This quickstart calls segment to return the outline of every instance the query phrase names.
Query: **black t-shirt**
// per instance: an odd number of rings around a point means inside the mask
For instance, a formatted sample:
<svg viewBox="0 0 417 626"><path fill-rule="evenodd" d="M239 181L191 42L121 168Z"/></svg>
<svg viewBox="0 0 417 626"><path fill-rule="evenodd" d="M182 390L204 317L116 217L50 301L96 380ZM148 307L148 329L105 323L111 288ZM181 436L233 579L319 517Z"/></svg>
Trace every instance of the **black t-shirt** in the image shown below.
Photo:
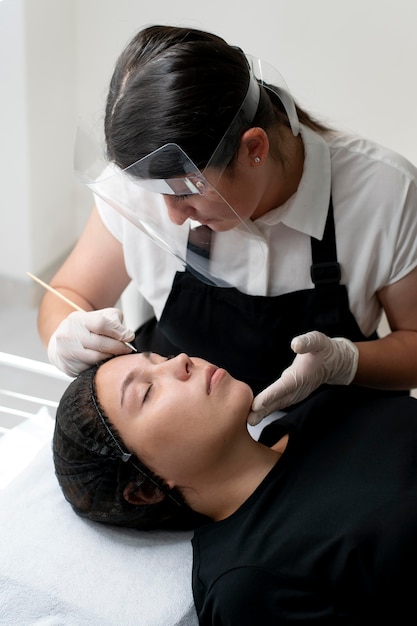
<svg viewBox="0 0 417 626"><path fill-rule="evenodd" d="M417 400L408 396L376 398L372 393L360 395L360 404L353 387L325 391L265 429L260 440L270 446L288 431L289 442L286 450L273 469L247 501L231 517L216 523L210 523L195 531L193 542L193 594L201 626L266 626L279 624L368 625L391 619L393 624L417 624Z"/></svg>

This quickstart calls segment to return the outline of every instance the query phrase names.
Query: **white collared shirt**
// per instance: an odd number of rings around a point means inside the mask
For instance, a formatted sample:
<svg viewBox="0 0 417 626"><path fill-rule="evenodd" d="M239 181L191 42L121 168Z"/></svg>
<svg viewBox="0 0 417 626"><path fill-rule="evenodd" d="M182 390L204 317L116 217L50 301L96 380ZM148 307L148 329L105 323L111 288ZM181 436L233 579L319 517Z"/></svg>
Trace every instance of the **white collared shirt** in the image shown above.
<svg viewBox="0 0 417 626"><path fill-rule="evenodd" d="M304 169L298 189L283 205L269 212L250 225L257 238L243 228L216 236L212 252L213 267L224 267L226 280L248 294L274 296L314 287L310 276L311 254L311 237L322 239L329 205L330 191L333 199L337 252L342 274L341 282L347 286L351 310L364 334L368 336L377 328L382 312L377 296L378 290L401 279L417 266L417 169L404 158L390 150L361 137L339 133L322 136L302 125L301 130L305 153ZM170 244L179 254L169 254L102 200L96 196L97 207L104 224L123 245L127 271L159 319L169 294L175 273L185 268L181 260L186 247L188 229L172 225L169 220L162 197L142 190L138 200L163 217L165 230L171 239Z"/></svg>

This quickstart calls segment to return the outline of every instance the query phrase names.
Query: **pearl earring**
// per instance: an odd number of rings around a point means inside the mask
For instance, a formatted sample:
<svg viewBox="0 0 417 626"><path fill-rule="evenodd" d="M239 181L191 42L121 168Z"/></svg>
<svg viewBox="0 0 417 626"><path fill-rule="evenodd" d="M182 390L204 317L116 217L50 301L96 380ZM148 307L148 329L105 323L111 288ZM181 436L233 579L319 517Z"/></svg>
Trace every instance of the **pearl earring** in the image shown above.
<svg viewBox="0 0 417 626"><path fill-rule="evenodd" d="M261 162L261 158L259 156L255 156L257 157L254 157L254 161L255 163L259 163Z"/></svg>

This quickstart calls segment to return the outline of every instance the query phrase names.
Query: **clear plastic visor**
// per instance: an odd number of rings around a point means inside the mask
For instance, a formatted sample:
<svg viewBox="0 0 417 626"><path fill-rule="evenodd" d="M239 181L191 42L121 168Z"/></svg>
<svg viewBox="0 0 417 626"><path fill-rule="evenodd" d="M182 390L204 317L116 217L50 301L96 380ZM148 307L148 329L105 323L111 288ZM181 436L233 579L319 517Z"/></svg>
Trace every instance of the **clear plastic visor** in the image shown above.
<svg viewBox="0 0 417 626"><path fill-rule="evenodd" d="M97 158L96 142L91 142L91 135L80 127L77 135L75 168L79 178L98 196L151 238L167 252L172 254L183 266L195 271L203 281L220 286L234 286L244 290L250 290L250 286L242 279L236 279L231 270L235 264L223 252L224 247L230 250L231 255L243 256L240 263L250 258L252 277L262 272L265 264L265 244L258 230L251 221L240 217L238 207L233 207L217 188L226 166L233 157L236 147L236 138L243 127L250 127L258 108L260 93L259 83L272 91L279 97L286 111L293 134L298 135L299 125L294 103L282 77L274 68L254 57L247 56L250 78L247 92L240 107L202 172L178 144L171 143L165 144L123 170L102 158ZM179 226L172 222L168 206L170 202L166 200L165 212L153 202L147 204L146 197L147 192L169 197L174 196L178 199L178 212L182 203L189 214ZM202 213L196 208L197 204L190 196L203 197L206 202ZM193 241L198 241L197 252ZM244 239L238 245L239 237Z"/></svg>

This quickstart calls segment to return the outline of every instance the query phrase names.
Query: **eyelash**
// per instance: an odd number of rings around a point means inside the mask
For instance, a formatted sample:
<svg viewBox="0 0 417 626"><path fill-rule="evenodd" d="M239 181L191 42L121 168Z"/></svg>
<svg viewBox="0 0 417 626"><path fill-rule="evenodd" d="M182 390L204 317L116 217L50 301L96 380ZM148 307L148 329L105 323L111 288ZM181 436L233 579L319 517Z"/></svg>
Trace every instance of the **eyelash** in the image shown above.
<svg viewBox="0 0 417 626"><path fill-rule="evenodd" d="M149 397L151 390L153 385L151 384L150 384L147 389L144 396L143 401L143 403L145 403Z"/></svg>

